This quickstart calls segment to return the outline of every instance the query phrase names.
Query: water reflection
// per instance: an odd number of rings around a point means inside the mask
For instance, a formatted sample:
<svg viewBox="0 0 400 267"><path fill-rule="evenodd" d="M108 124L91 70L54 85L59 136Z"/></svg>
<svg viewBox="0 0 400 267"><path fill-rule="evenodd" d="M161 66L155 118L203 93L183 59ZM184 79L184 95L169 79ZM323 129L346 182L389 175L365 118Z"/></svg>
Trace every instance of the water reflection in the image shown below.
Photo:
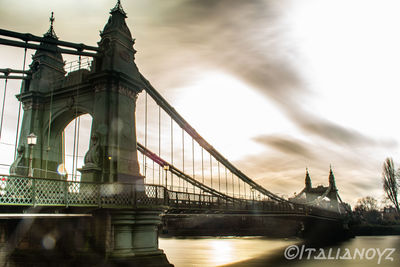
<svg viewBox="0 0 400 267"><path fill-rule="evenodd" d="M185 239L169 238L160 238L159 243L161 249L163 249L166 254L169 261L177 267L184 266L216 266L238 262L247 260L264 255L269 255L275 253L294 243L298 242L298 240L275 240L265 239L258 237L225 237L221 238L200 238L196 239L190 238Z"/></svg>
<svg viewBox="0 0 400 267"><path fill-rule="evenodd" d="M360 266L365 267L373 266L398 267L400 262L400 238L397 236L375 236L371 237L359 237L334 245L328 246L324 248L326 258L330 248L333 252L330 259L318 259L314 258L319 254L319 246L315 246L316 250L309 258L305 257L302 259L287 260L284 256L284 249L291 245L295 245L302 246L299 240L265 239L258 237L205 238L192 239L160 238L160 248L164 249L169 261L177 267L184 266L218 266L223 265L235 267L240 266L285 266L306 267L329 266L356 267ZM360 251L380 251L382 255L380 264L378 266L378 261L379 257L378 253L369 253L369 259L367 259L365 252L362 259L358 256L354 259L336 259L336 254L339 250L338 256L343 256L346 250L350 251L352 258L357 249ZM394 253L387 259L389 250L382 254L383 250L394 248Z"/></svg>

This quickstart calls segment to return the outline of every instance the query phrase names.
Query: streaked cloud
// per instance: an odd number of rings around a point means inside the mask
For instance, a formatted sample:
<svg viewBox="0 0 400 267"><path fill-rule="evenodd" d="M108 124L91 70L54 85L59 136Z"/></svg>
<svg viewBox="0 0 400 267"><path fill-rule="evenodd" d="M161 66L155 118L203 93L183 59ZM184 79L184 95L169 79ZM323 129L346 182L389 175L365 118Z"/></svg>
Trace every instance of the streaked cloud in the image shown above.
<svg viewBox="0 0 400 267"><path fill-rule="evenodd" d="M299 140L296 140L292 138L281 136L271 135L273 136L260 136L255 138L254 140L259 143L275 148L275 149L284 153L288 155L292 155L297 156L313 159L314 157L313 153L307 148L307 144Z"/></svg>
<svg viewBox="0 0 400 267"><path fill-rule="evenodd" d="M384 160L388 149L392 151L398 146L395 138L384 138L378 139L369 133L324 116L315 111L310 99L318 97L318 93L310 89L308 80L302 74L301 63L294 39L289 39L290 26L284 18L293 5L293 1L254 0L250 1L236 0L171 0L167 1L153 0L122 1L122 4L128 14L128 24L136 41L135 47L138 51L136 61L143 74L172 102L179 97L178 87L181 90L198 78L208 69L217 69L243 81L250 89L258 92L275 105L297 129L296 134L279 131L275 133L261 133L251 139L265 148L265 152L246 157L235 163L269 189L288 194L299 190L304 181L304 169L308 166L317 182L326 183L329 164L333 164L345 195L357 198L372 190L380 190L380 160ZM19 2L3 0L0 4L0 23L13 30L31 32L39 35L47 30L47 18L53 9L56 13L56 31L61 39L95 44L99 39L98 32L106 22L108 11L116 1L73 1L43 1L37 0L30 2L33 11ZM270 119L267 114L254 114L254 119L260 124L268 125ZM9 113L10 125L15 128L16 113ZM19 89L17 84L13 81L14 93ZM15 106L16 102L11 92L6 98L13 98ZM230 100L228 95L221 102ZM338 102L337 112L342 108ZM324 47L324 52L328 53L328 47ZM232 139L232 143L241 141ZM76 4L82 8L76 9Z"/></svg>

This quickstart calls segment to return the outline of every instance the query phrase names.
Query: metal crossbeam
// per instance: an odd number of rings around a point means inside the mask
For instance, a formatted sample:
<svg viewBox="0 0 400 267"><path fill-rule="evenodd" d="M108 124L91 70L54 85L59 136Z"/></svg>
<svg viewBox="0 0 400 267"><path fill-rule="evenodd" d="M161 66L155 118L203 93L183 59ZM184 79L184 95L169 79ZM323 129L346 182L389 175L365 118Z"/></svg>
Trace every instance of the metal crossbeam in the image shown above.
<svg viewBox="0 0 400 267"><path fill-rule="evenodd" d="M91 57L95 57L98 55L95 53L78 51L67 49L60 48L56 46L52 47L51 46L47 47L37 44L32 44L25 42L16 41L2 38L0 38L0 45L4 45L18 47L44 51L56 53L60 53L76 55L87 56Z"/></svg>
<svg viewBox="0 0 400 267"><path fill-rule="evenodd" d="M31 71L16 70L17 69L5 68L7 69L0 68L0 72L5 73L3 74L7 75L11 73L29 74L30 72Z"/></svg>
<svg viewBox="0 0 400 267"><path fill-rule="evenodd" d="M100 51L99 47L89 46L82 43L76 43L64 41L62 41L55 39L41 37L28 33L21 33L7 30L3 29L0 29L0 35L6 36L23 40L23 41L27 42L31 41L36 42L45 43L62 46L76 49L78 51L88 50L91 51Z"/></svg>
<svg viewBox="0 0 400 267"><path fill-rule="evenodd" d="M15 81L15 79L19 80L17 79L22 80L26 80L30 79L30 77L22 76L12 76L0 75L0 79L14 79Z"/></svg>
<svg viewBox="0 0 400 267"><path fill-rule="evenodd" d="M0 73L4 73L4 75L0 75L0 79L29 79L31 78L27 76L15 75L10 75L10 73L25 74L29 74L32 72L28 71L18 70L7 68L5 69L1 68L0 71Z"/></svg>

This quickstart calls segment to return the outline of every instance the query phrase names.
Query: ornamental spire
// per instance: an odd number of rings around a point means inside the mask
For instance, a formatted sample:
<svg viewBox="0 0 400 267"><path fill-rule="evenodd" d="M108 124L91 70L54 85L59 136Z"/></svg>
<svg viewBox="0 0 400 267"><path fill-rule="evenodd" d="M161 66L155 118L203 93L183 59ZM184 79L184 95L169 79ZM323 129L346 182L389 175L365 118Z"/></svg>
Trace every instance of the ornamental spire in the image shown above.
<svg viewBox="0 0 400 267"><path fill-rule="evenodd" d="M311 178L310 177L308 168L306 168L306 172L305 185L307 189L310 189L312 186Z"/></svg>
<svg viewBox="0 0 400 267"><path fill-rule="evenodd" d="M51 12L51 17L49 19L50 23L50 27L48 31L44 34L44 37L52 38L54 39L58 39L58 38L54 30L53 25L55 20L54 13L55 12Z"/></svg>
<svg viewBox="0 0 400 267"><path fill-rule="evenodd" d="M332 189L336 189L336 187L335 178L333 172L331 164L330 166L329 181L329 183L332 188Z"/></svg>
<svg viewBox="0 0 400 267"><path fill-rule="evenodd" d="M121 2L122 1L118 0L117 3L113 9L111 9L110 13L119 12L126 18L127 16L126 12L124 11L122 7Z"/></svg>

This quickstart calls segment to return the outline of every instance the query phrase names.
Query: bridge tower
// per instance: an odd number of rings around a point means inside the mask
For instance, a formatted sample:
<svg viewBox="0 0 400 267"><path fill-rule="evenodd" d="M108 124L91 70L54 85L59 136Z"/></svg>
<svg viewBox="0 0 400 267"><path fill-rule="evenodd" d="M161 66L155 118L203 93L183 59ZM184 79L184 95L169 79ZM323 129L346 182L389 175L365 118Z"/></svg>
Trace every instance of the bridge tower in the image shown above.
<svg viewBox="0 0 400 267"><path fill-rule="evenodd" d="M318 198L324 196L322 197L327 197L329 200L329 209L332 210L336 211L340 211L339 207L338 192L338 188L337 190L335 179L332 168L330 166L329 179L329 186L325 187L321 185L320 185L316 187L312 187L312 182L307 168L306 172L304 192L306 199L306 203L318 202Z"/></svg>
<svg viewBox="0 0 400 267"><path fill-rule="evenodd" d="M30 66L31 80L25 83L21 94L16 97L23 103L24 112L19 141L18 156L9 172L26 176L30 151L26 141L29 134L34 133L38 138L38 143L33 147L32 158L33 176L53 178L61 178L56 174L58 166L62 163L62 133L64 129L72 120L81 115L88 114L92 116L91 139L89 149L86 154L83 168L79 170L82 174L82 181L105 182L132 182L143 183L143 178L140 174L137 153L135 121L135 108L137 96L141 91L143 87L139 77L139 72L134 60L136 51L133 47L134 41L125 21L127 16L119 1L111 11L109 19L100 35L99 50L90 70L82 69L72 72L65 76L64 63L61 53L57 52L57 46L41 42L40 47L54 50L54 52L37 50ZM44 37L53 40L58 39L53 28L54 17L52 15L50 28Z"/></svg>
<svg viewBox="0 0 400 267"><path fill-rule="evenodd" d="M40 47L32 58L32 62L29 67L31 78L23 83L21 93L17 97L23 106L24 111L19 140L18 156L10 168L10 173L24 176L28 175L28 167L33 166L33 176L40 178L66 179L57 173L57 169L63 162L63 131L70 122L81 115L88 114L92 115L91 137L89 149L86 153L83 166L80 170L82 182L92 182L106 186L112 186L122 183L133 184L134 195L146 197L144 191L144 178L140 173L137 152L137 145L135 119L136 100L143 87L135 60L134 40L125 20L127 16L119 1L111 10L109 19L100 34L99 48L90 70L80 69L66 74L63 58L57 45L50 42L58 39L53 26L54 18L52 14L50 27L43 37L48 40L40 43ZM136 262L139 267L153 262L154 258L159 259L159 266L170 266L162 250L158 250L158 226L161 222L160 214L165 207L160 205L155 205L150 207L111 209L101 208L91 212L93 216L90 220L90 226L86 230L96 251L101 251L107 259L113 259L118 262ZM27 136L32 133L37 136L37 143L33 148L27 145ZM63 231L61 224L55 220L51 227ZM76 228L81 227L76 220ZM120 192L112 191L114 195Z"/></svg>

